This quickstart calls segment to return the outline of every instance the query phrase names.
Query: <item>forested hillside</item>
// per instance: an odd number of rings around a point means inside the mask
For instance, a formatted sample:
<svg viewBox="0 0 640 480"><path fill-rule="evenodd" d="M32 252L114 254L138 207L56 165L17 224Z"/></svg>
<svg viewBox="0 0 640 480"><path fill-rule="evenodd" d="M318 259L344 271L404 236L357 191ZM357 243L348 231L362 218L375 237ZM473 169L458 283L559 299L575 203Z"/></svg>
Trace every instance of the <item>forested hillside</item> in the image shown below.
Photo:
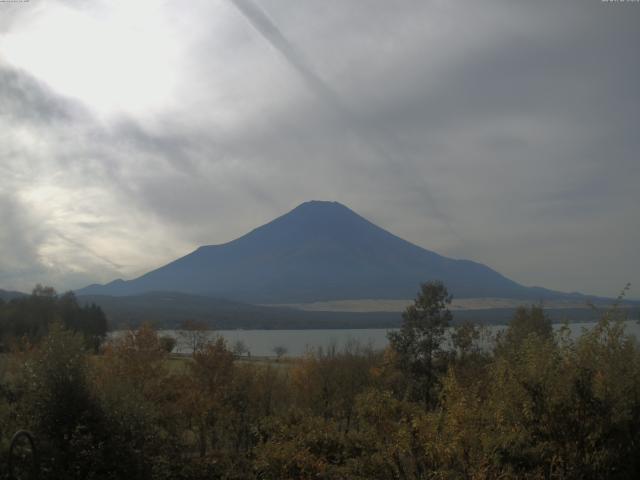
<svg viewBox="0 0 640 480"><path fill-rule="evenodd" d="M11 299L6 301L0 298L0 348L4 350L11 349L24 342L35 343L48 334L51 324L58 321L64 328L82 335L86 344L97 350L107 333L107 320L101 308L93 303L80 305L72 291L59 296L53 288L37 285L30 296L19 294L11 296Z"/></svg>

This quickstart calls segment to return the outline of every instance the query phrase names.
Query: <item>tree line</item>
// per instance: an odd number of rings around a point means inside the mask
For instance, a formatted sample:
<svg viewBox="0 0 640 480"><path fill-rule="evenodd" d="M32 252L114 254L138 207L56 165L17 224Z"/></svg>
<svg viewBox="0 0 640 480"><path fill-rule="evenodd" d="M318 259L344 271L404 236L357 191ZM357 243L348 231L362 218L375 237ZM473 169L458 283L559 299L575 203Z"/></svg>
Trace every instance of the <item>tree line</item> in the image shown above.
<svg viewBox="0 0 640 480"><path fill-rule="evenodd" d="M16 348L16 344L24 341L36 343L48 334L50 326L55 322L59 322L68 330L81 334L85 341L86 345L97 351L100 345L106 336L108 326L106 316L100 307L92 303L87 305L80 305L72 291L59 295L53 288L37 285L29 296L18 297L7 301L0 300L0 352Z"/></svg>
<svg viewBox="0 0 640 480"><path fill-rule="evenodd" d="M624 332L623 311L615 307L603 313L594 328L573 339L565 327L556 332L540 306L519 308L505 331L492 340L491 348L482 348L480 328L469 322L455 327L449 345L444 335L452 320L447 289L439 282L423 284L414 303L404 311L402 329L389 335L389 347L380 353L354 343L338 348L315 349L301 358L266 363L239 361L222 338L200 344L188 359L171 358L156 331L146 325L105 342L97 356L88 348L84 335L55 320L40 340L3 356L0 392L0 441L6 446L8 433L26 427L35 432L41 452L41 478L100 479L470 479L554 479L638 478L640 471L640 351L637 341Z"/></svg>

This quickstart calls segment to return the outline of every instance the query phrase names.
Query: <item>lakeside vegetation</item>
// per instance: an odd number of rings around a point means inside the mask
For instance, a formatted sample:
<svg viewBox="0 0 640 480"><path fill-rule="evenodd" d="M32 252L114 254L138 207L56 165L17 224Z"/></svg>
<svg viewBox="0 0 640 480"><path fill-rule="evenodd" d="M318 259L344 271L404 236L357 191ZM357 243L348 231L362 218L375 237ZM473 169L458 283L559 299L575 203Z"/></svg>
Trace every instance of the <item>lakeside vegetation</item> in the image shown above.
<svg viewBox="0 0 640 480"><path fill-rule="evenodd" d="M452 319L446 287L436 282L423 285L420 294L403 315L402 329L390 335L390 346L381 353L356 344L313 351L302 357L260 363L240 359L223 339L195 344L191 357L178 359L170 355L171 346L148 324L103 343L96 354L97 327L86 328L68 318L98 318L98 309L60 308L74 303L44 288L29 301L43 310L32 327L6 335L0 365L0 464L5 466L10 434L24 427L34 432L39 446L41 477L45 479L348 479L637 478L640 473L640 347L623 329L624 311L615 305L602 313L596 327L573 340L565 328L554 334L545 312L537 306L519 308L491 351L480 349L478 327L470 322L455 327L452 349L444 349L442 338ZM6 302L0 309L0 326L18 325L15 307Z"/></svg>

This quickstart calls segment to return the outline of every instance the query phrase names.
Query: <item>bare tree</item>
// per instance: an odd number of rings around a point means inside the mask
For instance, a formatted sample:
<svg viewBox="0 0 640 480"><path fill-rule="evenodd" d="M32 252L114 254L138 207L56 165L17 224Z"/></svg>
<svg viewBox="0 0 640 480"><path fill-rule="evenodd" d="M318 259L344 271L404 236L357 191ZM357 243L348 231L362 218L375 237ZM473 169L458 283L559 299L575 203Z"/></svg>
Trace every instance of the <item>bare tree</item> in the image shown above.
<svg viewBox="0 0 640 480"><path fill-rule="evenodd" d="M245 343L241 340L237 340L234 344L232 350L234 354L238 357L242 357L245 353L248 354L249 350Z"/></svg>
<svg viewBox="0 0 640 480"><path fill-rule="evenodd" d="M276 355L278 361L288 352L287 348L281 345L277 345L279 346L275 346L272 350Z"/></svg>
<svg viewBox="0 0 640 480"><path fill-rule="evenodd" d="M181 323L181 328L179 334L184 344L186 344L193 354L194 353L204 347L208 343L209 331L206 324L193 320L186 320Z"/></svg>

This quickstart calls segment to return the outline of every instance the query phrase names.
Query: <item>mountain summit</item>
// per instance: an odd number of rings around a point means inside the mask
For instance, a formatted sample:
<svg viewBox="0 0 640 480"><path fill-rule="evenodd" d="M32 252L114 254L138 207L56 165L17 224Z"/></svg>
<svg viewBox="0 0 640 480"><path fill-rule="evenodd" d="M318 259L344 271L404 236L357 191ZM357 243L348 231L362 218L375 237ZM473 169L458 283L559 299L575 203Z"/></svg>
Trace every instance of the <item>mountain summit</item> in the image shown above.
<svg viewBox="0 0 640 480"><path fill-rule="evenodd" d="M286 303L352 299L404 299L414 297L420 283L434 279L442 280L457 298L488 297L531 299L557 298L562 294L539 288L528 288L510 280L487 266L467 260L450 259L410 243L375 225L338 202L310 201L300 205L288 213L226 244L203 246L191 253L131 281L117 280L105 285L92 285L76 292L80 294L129 295L153 291L172 291L213 296L256 303Z"/></svg>

